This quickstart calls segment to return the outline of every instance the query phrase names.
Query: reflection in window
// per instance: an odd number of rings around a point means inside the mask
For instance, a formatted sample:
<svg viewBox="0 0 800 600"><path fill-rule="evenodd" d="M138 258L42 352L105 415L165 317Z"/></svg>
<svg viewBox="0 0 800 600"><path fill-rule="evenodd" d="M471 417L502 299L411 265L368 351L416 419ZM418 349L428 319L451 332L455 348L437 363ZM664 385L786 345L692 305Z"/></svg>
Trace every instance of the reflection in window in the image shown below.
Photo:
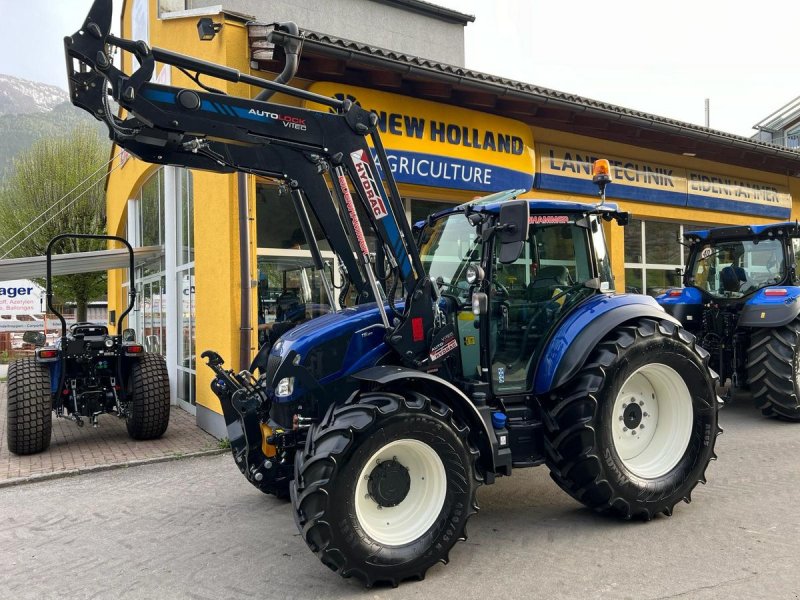
<svg viewBox="0 0 800 600"><path fill-rule="evenodd" d="M646 225L646 262L652 264L671 264L680 265L681 261L681 247L678 242L680 238L681 225L674 223L648 221Z"/></svg>
<svg viewBox="0 0 800 600"><path fill-rule="evenodd" d="M195 361L195 286L194 267L177 272L178 308L177 312L178 320L178 378L177 393L179 399L190 404L195 404L196 400L195 379L196 366Z"/></svg>
<svg viewBox="0 0 800 600"><path fill-rule="evenodd" d="M641 263L643 258L642 245L642 229L643 221L636 219L630 219L628 224L624 226L624 257L626 263Z"/></svg>
<svg viewBox="0 0 800 600"><path fill-rule="evenodd" d="M640 268L625 268L625 289L626 293L643 294L643 270Z"/></svg>
<svg viewBox="0 0 800 600"><path fill-rule="evenodd" d="M278 322L295 325L306 320L328 313L331 309L322 281L320 272L316 270L310 257L299 257L259 256L258 261L258 321L260 325ZM326 260L327 277L332 280L333 271L332 260ZM266 340L265 328L259 328L260 335L259 345L263 344Z"/></svg>
<svg viewBox="0 0 800 600"><path fill-rule="evenodd" d="M194 243L193 220L194 207L193 202L193 183L191 171L184 169L176 169L176 196L178 203L178 218L176 223L177 231L177 253L176 260L178 265L183 265L194 261Z"/></svg>
<svg viewBox="0 0 800 600"><path fill-rule="evenodd" d="M304 249L308 248L292 199L286 192L282 192L280 186L268 183L256 183L256 194L257 245L261 248ZM307 206L314 233L321 250L328 250L329 246L321 228L309 207Z"/></svg>

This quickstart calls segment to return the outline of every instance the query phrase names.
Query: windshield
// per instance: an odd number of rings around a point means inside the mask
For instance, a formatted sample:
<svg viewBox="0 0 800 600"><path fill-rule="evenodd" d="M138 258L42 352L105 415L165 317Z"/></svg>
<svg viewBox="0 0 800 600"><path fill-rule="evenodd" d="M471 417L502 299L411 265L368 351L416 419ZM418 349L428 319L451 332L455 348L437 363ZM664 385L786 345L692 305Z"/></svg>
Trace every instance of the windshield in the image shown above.
<svg viewBox="0 0 800 600"><path fill-rule="evenodd" d="M785 278L785 264L782 244L779 240L743 241L728 241L702 244L696 252L696 257L690 268L690 284L716 297L737 298L767 286L777 284Z"/></svg>
<svg viewBox="0 0 800 600"><path fill-rule="evenodd" d="M463 213L455 213L447 217L439 219L424 229L420 251L423 264L432 281L439 281L447 292L464 297L468 296L469 286L465 278L466 269L470 263L480 261L480 245L475 229Z"/></svg>

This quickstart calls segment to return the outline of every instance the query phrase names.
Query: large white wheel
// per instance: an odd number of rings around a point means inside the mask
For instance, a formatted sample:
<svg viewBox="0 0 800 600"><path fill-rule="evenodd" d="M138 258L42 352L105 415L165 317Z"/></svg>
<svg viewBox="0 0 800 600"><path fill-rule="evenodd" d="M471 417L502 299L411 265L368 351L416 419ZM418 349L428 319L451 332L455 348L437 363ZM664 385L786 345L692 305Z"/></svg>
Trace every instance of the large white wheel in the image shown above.
<svg viewBox="0 0 800 600"><path fill-rule="evenodd" d="M467 520L477 509L475 494L481 481L475 467L478 452L469 443L469 428L443 403L419 392L408 390L391 390L365 393L352 402L332 408L323 420L309 431L304 449L296 454L294 479L290 489L297 524L304 539L325 565L346 577L358 577L367 587L383 581L395 585L408 578L421 579L432 565L448 561L448 553L456 542L466 538L465 527Z"/></svg>
<svg viewBox="0 0 800 600"><path fill-rule="evenodd" d="M360 474L356 487L354 503L359 524L368 535L376 541L387 546L400 546L416 540L430 528L440 513L445 500L447 481L445 469L441 459L433 448L425 443L414 439L404 439L389 443L370 457Z"/></svg>
<svg viewBox="0 0 800 600"><path fill-rule="evenodd" d="M634 474L643 478L657 478L669 472L679 462L688 446L693 426L693 414L692 397L684 380L672 367L658 363L653 363L641 367L625 380L617 395L613 410L616 420L612 422L614 446L623 464Z"/></svg>
<svg viewBox="0 0 800 600"><path fill-rule="evenodd" d="M699 482L705 482L705 470L714 456L714 444L720 431L717 418L720 402L715 392L715 377L708 367L708 353L697 345L693 336L674 323L643 318L614 328L594 349L579 374L543 404L546 414L545 448L552 477L565 491L590 508L626 519L650 519L659 513L670 515L677 501L691 501L691 492Z"/></svg>

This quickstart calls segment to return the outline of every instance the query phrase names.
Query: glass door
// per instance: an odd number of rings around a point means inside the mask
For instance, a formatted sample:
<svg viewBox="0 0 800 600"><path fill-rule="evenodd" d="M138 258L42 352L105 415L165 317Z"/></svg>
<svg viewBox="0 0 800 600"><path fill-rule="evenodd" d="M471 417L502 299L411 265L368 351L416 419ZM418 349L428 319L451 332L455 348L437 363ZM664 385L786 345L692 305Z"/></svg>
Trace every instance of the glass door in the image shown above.
<svg viewBox="0 0 800 600"><path fill-rule="evenodd" d="M137 338L144 346L147 352L166 355L166 320L167 314L165 292L165 276L160 274L145 278L137 283L137 308L135 317Z"/></svg>

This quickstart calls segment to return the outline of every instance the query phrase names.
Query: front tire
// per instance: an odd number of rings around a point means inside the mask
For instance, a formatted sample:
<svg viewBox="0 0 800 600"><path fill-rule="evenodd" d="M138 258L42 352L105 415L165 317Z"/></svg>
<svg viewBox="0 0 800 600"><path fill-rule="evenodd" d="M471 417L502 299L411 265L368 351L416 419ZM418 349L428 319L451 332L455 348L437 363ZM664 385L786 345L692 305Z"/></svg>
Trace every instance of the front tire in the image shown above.
<svg viewBox="0 0 800 600"><path fill-rule="evenodd" d="M476 491L481 482L475 464L478 452L469 445L469 430L446 405L419 393L407 391L402 393L380 392L368 393L345 405L331 408L323 421L309 432L304 450L296 454L295 478L290 487L296 522L306 543L324 564L344 577L356 576L369 588L380 581L396 585L408 578L422 579L429 568L438 562L447 562L449 551L458 540L466 538L465 527L467 519L477 511Z"/></svg>
<svg viewBox="0 0 800 600"><path fill-rule="evenodd" d="M660 513L670 516L677 501L690 502L692 489L700 482L705 483L705 471L714 454L715 441L720 432L717 419L720 402L715 392L715 378L708 368L708 353L696 345L692 335L670 322L642 319L635 323L618 327L597 345L579 374L553 397L545 407L546 427L545 446L548 466L556 483L577 500L594 510L627 519L636 518L647 520Z"/></svg>
<svg viewBox="0 0 800 600"><path fill-rule="evenodd" d="M36 454L45 450L50 446L52 428L52 401L50 375L48 368L38 364L33 356L13 361L9 366L7 377L7 443L9 451L18 455Z"/></svg>
<svg viewBox="0 0 800 600"><path fill-rule="evenodd" d="M164 357L157 354L145 354L134 362L131 367L129 391L132 395L130 399L126 424L128 433L131 438L137 440L146 440L159 438L166 430L169 422L170 406L168 373Z"/></svg>
<svg viewBox="0 0 800 600"><path fill-rule="evenodd" d="M757 406L765 416L775 417L800 423L800 319L781 327L758 329L751 336L751 343L748 350L747 371L747 382Z"/></svg>

